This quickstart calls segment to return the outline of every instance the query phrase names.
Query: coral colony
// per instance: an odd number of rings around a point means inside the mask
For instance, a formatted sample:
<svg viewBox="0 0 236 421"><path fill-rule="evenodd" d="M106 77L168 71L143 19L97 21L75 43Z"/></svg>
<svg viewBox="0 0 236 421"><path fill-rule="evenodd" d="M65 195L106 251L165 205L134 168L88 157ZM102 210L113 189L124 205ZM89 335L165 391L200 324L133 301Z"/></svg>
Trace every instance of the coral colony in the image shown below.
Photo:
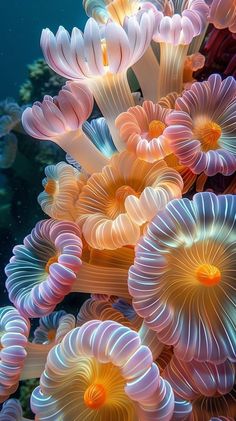
<svg viewBox="0 0 236 421"><path fill-rule="evenodd" d="M38 222L21 245L14 246L13 255L5 268L7 289L12 306L0 308L0 400L3 404L0 421L25 420L19 401L9 398L17 389L20 380L39 378L38 384L31 396L31 409L37 421L184 421L231 421L236 419L235 363L236 359L235 309L236 245L236 82L232 76L212 74L205 80L197 82L192 73L204 66L204 58L199 52L209 24L236 34L236 0L182 0L144 2L133 0L84 0L84 7L89 17L83 32L76 28L70 34L61 26L55 35L48 29L42 31L41 46L48 66L67 81L56 97L46 96L23 111L22 122L25 131L32 137L57 143L68 155L68 161L46 167L43 188L37 199L48 218ZM55 308L71 292L92 294L79 310L77 317ZM140 87L139 92L131 92L127 70L133 79L135 75ZM88 121L94 106L94 99L103 117ZM39 318L38 327L30 334L32 318ZM224 189L219 192L218 180L224 181Z"/></svg>

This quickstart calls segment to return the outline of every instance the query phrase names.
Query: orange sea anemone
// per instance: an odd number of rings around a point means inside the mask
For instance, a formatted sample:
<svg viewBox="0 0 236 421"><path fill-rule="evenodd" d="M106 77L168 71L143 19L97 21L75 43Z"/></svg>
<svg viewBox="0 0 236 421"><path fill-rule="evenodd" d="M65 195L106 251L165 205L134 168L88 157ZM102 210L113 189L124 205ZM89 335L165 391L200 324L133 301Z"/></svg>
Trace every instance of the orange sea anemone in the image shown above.
<svg viewBox="0 0 236 421"><path fill-rule="evenodd" d="M151 220L155 214L167 204L171 200L176 197L181 197L183 184L181 176L174 170L168 167L164 161L160 161L154 164L154 165L138 159L134 155L126 151L112 157L110 165L104 167L101 173L93 174L83 188L78 201L78 222L82 229L85 239L91 247L102 249L113 249L121 247L124 245L135 245L141 234L141 229L143 224Z"/></svg>

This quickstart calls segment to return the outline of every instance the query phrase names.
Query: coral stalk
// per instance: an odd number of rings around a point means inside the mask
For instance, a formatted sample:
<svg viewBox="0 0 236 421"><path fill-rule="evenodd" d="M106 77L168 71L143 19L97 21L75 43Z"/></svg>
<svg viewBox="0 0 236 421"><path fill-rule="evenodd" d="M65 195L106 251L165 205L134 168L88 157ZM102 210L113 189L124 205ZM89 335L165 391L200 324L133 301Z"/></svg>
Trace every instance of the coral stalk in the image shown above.
<svg viewBox="0 0 236 421"><path fill-rule="evenodd" d="M95 146L82 130L78 130L74 132L69 132L58 137L55 141L60 147L74 159L81 164L82 168L89 174L91 174L94 172L100 172L103 166L107 165L109 161Z"/></svg>
<svg viewBox="0 0 236 421"><path fill-rule="evenodd" d="M43 371L45 367L46 362L48 353L54 344L55 343L41 345L33 343L28 343L26 349L27 355L23 369L20 376L20 380L23 380L35 378L39 378Z"/></svg>
<svg viewBox="0 0 236 421"><path fill-rule="evenodd" d="M125 144L120 138L119 133L115 126L115 120L117 116L121 113L125 111L130 107L135 106L134 100L129 87L127 79L126 72L116 74L108 73L105 76L91 79L88 83L90 88L93 93L95 99L102 113L105 118L110 130L114 143L116 147L119 151L125 149Z"/></svg>
<svg viewBox="0 0 236 421"><path fill-rule="evenodd" d="M72 287L72 292L80 292L84 293L114 295L125 298L130 298L128 290L127 282L128 274L127 270L113 268L111 274L111 267L105 267L97 266L84 262L83 263L80 272Z"/></svg>
<svg viewBox="0 0 236 421"><path fill-rule="evenodd" d="M155 104L158 100L158 84L159 64L151 47L151 45L138 62L134 64L132 68L137 78L141 88L143 97L146 100L152 100ZM146 76L148 72L148 77Z"/></svg>
<svg viewBox="0 0 236 421"><path fill-rule="evenodd" d="M173 45L169 43L161 42L160 45L160 50L161 62L159 80L159 99L167 95L172 92L182 93L183 84L183 77L184 63L187 55L188 49L188 45L186 44Z"/></svg>

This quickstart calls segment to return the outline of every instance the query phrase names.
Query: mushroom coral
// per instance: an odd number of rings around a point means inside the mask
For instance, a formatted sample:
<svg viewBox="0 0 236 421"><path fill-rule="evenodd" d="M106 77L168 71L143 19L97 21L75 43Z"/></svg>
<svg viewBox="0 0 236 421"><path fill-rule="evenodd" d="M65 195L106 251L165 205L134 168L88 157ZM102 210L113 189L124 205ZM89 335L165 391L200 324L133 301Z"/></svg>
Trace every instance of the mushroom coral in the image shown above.
<svg viewBox="0 0 236 421"><path fill-rule="evenodd" d="M85 323L81 328L76 328L67 334L61 343L52 349L48 356L46 367L40 381L40 386L35 389L32 395L31 406L38 420L54 420L56 415L64 420L95 420L116 419L129 421L142 420L171 420L174 404L174 395L168 383L160 377L158 368L153 361L153 357L148 347L142 345L137 333L122 325L113 321L107 321L103 322L95 320Z"/></svg>
<svg viewBox="0 0 236 421"><path fill-rule="evenodd" d="M146 233L137 244L134 265L130 268L128 281L129 291L133 298L133 306L136 311L145 321L148 326L156 331L160 341L164 343L175 347L175 355L181 359L188 361L194 358L201 361L221 362L227 359L236 360L236 347L234 329L235 317L235 290L234 285L236 269L235 264L235 253L236 231L235 226L236 198L232 195L217 196L212 193L205 192L196 194L192 201L185 198L171 201L151 222Z"/></svg>

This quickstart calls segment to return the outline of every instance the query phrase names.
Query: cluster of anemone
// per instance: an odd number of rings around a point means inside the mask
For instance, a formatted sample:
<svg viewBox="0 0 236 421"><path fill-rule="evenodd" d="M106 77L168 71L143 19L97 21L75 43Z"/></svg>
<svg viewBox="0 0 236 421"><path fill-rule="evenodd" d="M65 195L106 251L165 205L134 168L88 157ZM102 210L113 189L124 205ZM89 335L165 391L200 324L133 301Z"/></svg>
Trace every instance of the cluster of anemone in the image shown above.
<svg viewBox="0 0 236 421"><path fill-rule="evenodd" d="M0 402L4 402L0 415L0 420L25 420L20 404L13 396L21 380L40 379L31 396L30 406L36 421L110 421L230 421L236 418L235 366L236 358L235 321L236 241L236 199L235 195L236 149L236 83L232 76L223 78L218 74L211 74L206 81L195 81L193 72L204 67L204 59L199 50L209 24L235 32L235 1L180 0L147 2L135 0L84 0L84 7L89 17L83 32L75 27L70 34L61 26L55 36L48 28L42 31L41 44L46 61L52 70L68 80L56 96L45 95L42 101L26 108L22 117L23 127L30 136L43 141L50 140L67 153L67 161L47 166L38 199L45 216L14 250L6 269L6 286L12 306L0 308ZM75 314L67 314L63 308L64 297L76 292L81 303L83 293L90 294ZM132 93L127 76L127 71L135 73L140 89L138 93ZM212 187L223 180L227 187L218 195L218 188L205 188L209 182ZM102 116L90 120L95 100ZM35 331L31 331L31 320L40 318Z"/></svg>

